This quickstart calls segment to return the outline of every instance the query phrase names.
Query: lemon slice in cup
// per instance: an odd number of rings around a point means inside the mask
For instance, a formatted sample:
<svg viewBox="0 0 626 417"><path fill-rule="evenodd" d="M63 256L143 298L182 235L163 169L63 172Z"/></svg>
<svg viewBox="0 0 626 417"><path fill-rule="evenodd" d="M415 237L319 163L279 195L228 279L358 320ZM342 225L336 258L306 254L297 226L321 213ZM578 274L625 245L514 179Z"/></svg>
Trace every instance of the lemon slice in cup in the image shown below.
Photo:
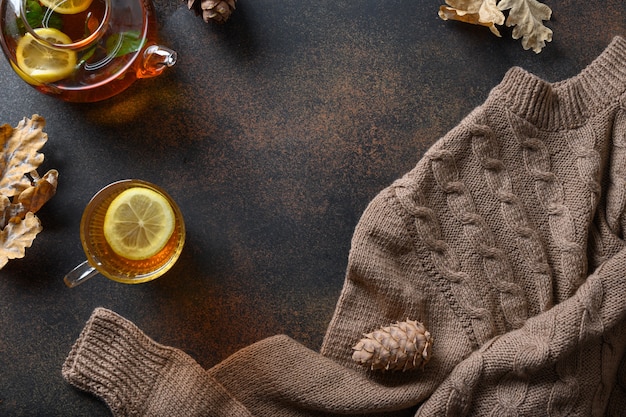
<svg viewBox="0 0 626 417"><path fill-rule="evenodd" d="M165 197L153 190L141 187L134 187L124 191L113 200L106 212L103 226L105 239L115 253L128 259L135 260L143 260L154 256L164 248L171 236L175 227L175 218L174 211Z"/></svg>
<svg viewBox="0 0 626 417"><path fill-rule="evenodd" d="M17 64L21 71L33 80L43 83L48 83L58 81L71 75L77 64L77 56L75 51L57 49L43 43L36 39L32 34L28 32L19 41L17 45L16 52ZM72 42L69 36L58 30L53 28L38 28L33 30L39 37L46 40L51 43L62 44L68 44Z"/></svg>
<svg viewBox="0 0 626 417"><path fill-rule="evenodd" d="M75 14L79 13L88 9L92 2L92 0L39 0L43 5L55 12L63 14Z"/></svg>

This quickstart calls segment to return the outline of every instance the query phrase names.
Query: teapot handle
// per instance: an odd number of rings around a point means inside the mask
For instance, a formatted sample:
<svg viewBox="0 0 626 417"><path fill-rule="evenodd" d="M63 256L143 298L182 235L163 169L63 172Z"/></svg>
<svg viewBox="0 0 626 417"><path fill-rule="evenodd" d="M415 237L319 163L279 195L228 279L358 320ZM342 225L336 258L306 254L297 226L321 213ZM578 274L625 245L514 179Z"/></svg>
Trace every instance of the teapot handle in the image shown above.
<svg viewBox="0 0 626 417"><path fill-rule="evenodd" d="M164 69L173 66L177 60L177 53L174 51L166 47L158 45L150 45L143 51L143 59L137 70L137 78L148 78L156 76L162 73Z"/></svg>

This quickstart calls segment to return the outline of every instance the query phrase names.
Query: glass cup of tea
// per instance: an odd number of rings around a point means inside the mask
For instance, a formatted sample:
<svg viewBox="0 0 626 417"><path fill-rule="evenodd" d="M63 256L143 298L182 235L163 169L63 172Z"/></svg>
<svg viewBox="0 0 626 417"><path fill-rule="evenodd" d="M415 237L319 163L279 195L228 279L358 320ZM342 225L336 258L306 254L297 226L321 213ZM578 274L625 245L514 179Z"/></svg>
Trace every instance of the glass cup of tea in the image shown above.
<svg viewBox="0 0 626 417"><path fill-rule="evenodd" d="M175 264L183 249L186 234L184 222L180 209L173 199L159 186L137 179L129 179L115 182L106 186L93 196L83 212L80 225L80 238L87 260L77 266L64 277L65 284L71 288L80 284L99 273L112 280L128 284L135 284L150 281L163 275Z"/></svg>

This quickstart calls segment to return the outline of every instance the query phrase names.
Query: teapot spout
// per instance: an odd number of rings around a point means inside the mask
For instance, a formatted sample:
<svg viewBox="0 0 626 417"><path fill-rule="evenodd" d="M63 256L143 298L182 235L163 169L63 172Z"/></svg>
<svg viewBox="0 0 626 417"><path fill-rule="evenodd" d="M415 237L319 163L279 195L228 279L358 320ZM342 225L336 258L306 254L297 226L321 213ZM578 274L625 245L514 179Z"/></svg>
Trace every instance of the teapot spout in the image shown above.
<svg viewBox="0 0 626 417"><path fill-rule="evenodd" d="M164 69L173 66L177 60L177 53L174 51L166 47L158 45L150 45L143 51L143 60L137 71L137 78L148 78L156 76L162 73Z"/></svg>

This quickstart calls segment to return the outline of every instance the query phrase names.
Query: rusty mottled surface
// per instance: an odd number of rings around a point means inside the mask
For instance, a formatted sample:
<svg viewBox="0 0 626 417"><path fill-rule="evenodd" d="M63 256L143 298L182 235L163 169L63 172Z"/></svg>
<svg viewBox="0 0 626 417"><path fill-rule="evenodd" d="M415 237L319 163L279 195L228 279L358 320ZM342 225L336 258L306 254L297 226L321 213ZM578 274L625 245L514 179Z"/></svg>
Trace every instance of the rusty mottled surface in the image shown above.
<svg viewBox="0 0 626 417"><path fill-rule="evenodd" d="M505 28L502 38L496 38L486 29L438 19L438 1L238 1L238 9L226 26L208 25L175 0L156 1L162 43L179 52L179 62L159 78L140 81L120 96L98 104L66 104L38 93L16 77L5 59L0 60L1 122L15 125L22 117L37 113L47 118L44 171L53 167L60 171L58 194L39 212L44 228L23 260L12 260L0 273L0 416L107 416L105 404L68 386L61 377L60 366L94 307L105 306L127 317L157 341L183 349L208 368L244 346L271 335L284 332L312 349L318 349L342 286L352 231L366 205L380 190L414 166L428 147L482 101L512 65L521 66L552 82L573 76L593 60L616 35L626 36L626 9L622 0L585 0L552 2L554 39L539 56L524 50ZM64 287L61 276L84 258L77 234L81 213L89 198L106 183L133 176L161 184L179 202L187 222L188 241L180 261L170 273L156 281L138 286L119 285L99 277L73 290Z"/></svg>

